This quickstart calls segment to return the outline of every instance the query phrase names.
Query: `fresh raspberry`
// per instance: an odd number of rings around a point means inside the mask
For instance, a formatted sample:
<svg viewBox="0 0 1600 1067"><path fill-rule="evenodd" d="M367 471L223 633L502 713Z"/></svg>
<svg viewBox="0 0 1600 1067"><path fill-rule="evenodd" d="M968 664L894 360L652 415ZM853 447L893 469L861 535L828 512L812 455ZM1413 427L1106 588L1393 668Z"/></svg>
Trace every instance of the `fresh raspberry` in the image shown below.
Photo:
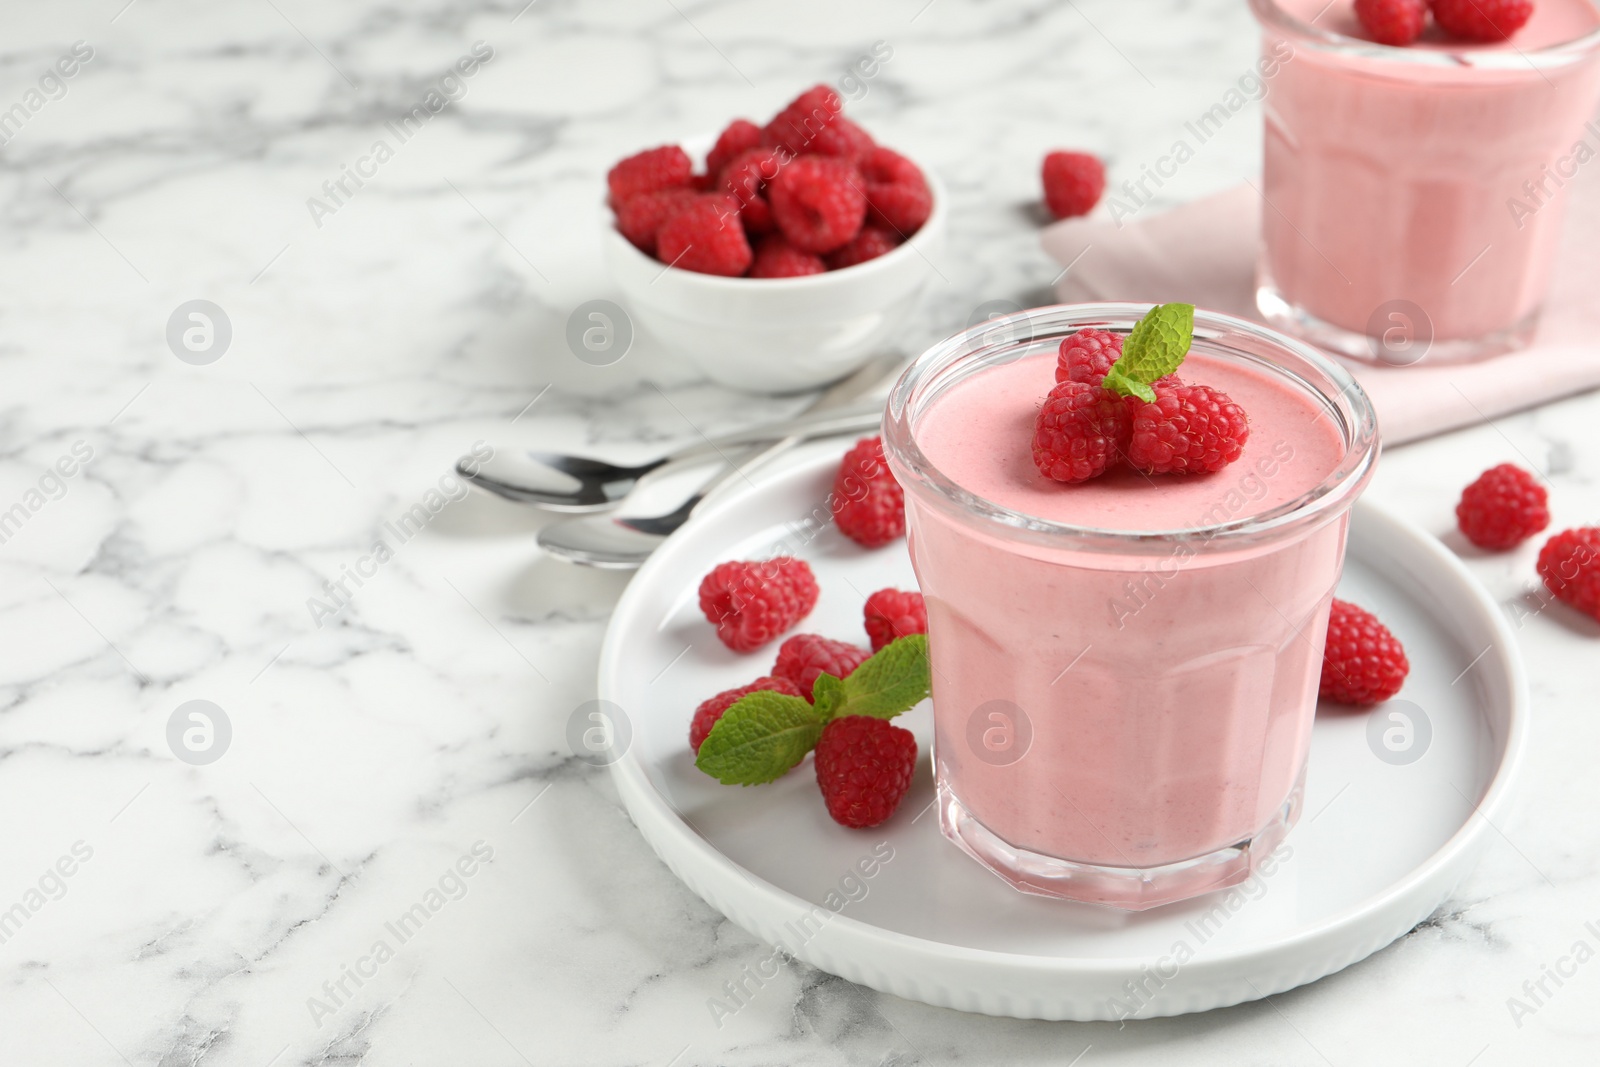
<svg viewBox="0 0 1600 1067"><path fill-rule="evenodd" d="M716 177L714 173L697 173L692 175L688 187L691 191L706 192L713 190L716 185Z"/></svg>
<svg viewBox="0 0 1600 1067"><path fill-rule="evenodd" d="M801 251L788 242L781 234L772 234L762 239L755 248L753 262L748 275L752 278L787 278L823 273L828 269L822 258L813 253Z"/></svg>
<svg viewBox="0 0 1600 1067"><path fill-rule="evenodd" d="M672 266L702 273L727 276L740 276L750 267L753 255L744 230L739 221L738 204L731 197L720 194L697 194L693 201L680 208L657 231L657 258Z"/></svg>
<svg viewBox="0 0 1600 1067"><path fill-rule="evenodd" d="M812 634L799 634L785 640L779 650L770 676L784 678L793 684L807 701L812 701L814 684L818 675L825 673L841 679L847 676L871 656L871 652L858 646Z"/></svg>
<svg viewBox="0 0 1600 1067"><path fill-rule="evenodd" d="M814 151L812 143L831 126L842 111L842 102L836 91L825 85L817 85L805 91L783 108L763 130L763 143L784 148L791 157Z"/></svg>
<svg viewBox="0 0 1600 1067"><path fill-rule="evenodd" d="M1509 550L1549 526L1548 493L1529 472L1510 464L1501 464L1489 469L1464 490L1456 511L1460 529L1471 543L1486 550L1500 551Z"/></svg>
<svg viewBox="0 0 1600 1067"><path fill-rule="evenodd" d="M901 241L898 235L891 231L869 223L849 242L825 257L829 268L835 270L859 264L879 257L899 246Z"/></svg>
<svg viewBox="0 0 1600 1067"><path fill-rule="evenodd" d="M720 185L739 202L742 222L748 232L754 234L766 233L775 228L767 193L770 182L778 175L782 165L778 151L769 147L757 147L740 153L721 170Z"/></svg>
<svg viewBox="0 0 1600 1067"><path fill-rule="evenodd" d="M736 652L747 653L770 642L810 613L818 598L819 589L811 569L804 561L790 557L776 557L769 560L756 562L738 561L719 564L701 582L698 593L700 608L725 645Z"/></svg>
<svg viewBox="0 0 1600 1067"><path fill-rule="evenodd" d="M1042 474L1054 480L1067 483L1078 483L1100 475L1117 464L1126 452L1132 423L1129 406L1123 398L1097 385L1069 380L1057 384L1049 393L1036 418L1032 447L1034 462Z"/></svg>
<svg viewBox="0 0 1600 1067"><path fill-rule="evenodd" d="M1239 458L1250 433L1247 414L1223 392L1205 385L1155 384L1156 402L1133 404L1132 433L1127 455L1131 465L1148 473L1171 473L1184 474L1216 472Z"/></svg>
<svg viewBox="0 0 1600 1067"><path fill-rule="evenodd" d="M618 205L639 194L667 188L687 186L691 181L693 169L688 155L677 145L667 145L644 151L622 160L608 172L607 180L613 205Z"/></svg>
<svg viewBox="0 0 1600 1067"><path fill-rule="evenodd" d="M1378 43L1394 46L1408 46L1423 33L1427 15L1427 7L1424 0L1355 0L1354 8L1356 16L1370 37Z"/></svg>
<svg viewBox="0 0 1600 1067"><path fill-rule="evenodd" d="M1401 644L1374 615L1353 604L1334 598L1331 609L1320 682L1320 696L1339 703L1358 705L1374 704L1389 699L1399 692L1408 674L1410 666Z"/></svg>
<svg viewBox="0 0 1600 1067"><path fill-rule="evenodd" d="M1107 371L1122 355L1124 337L1120 333L1092 328L1084 328L1062 339L1059 349L1056 377L1057 383L1071 380L1097 386L1101 384Z"/></svg>
<svg viewBox="0 0 1600 1067"><path fill-rule="evenodd" d="M1507 39L1524 25L1532 15L1534 8L1533 0L1429 0L1433 14L1440 27L1452 35L1470 40L1495 42Z"/></svg>
<svg viewBox="0 0 1600 1067"><path fill-rule="evenodd" d="M691 724L689 738L692 749L697 755L703 742L726 710L743 697L758 691L770 691L790 696L802 696L800 690L787 678L764 676L750 684L721 692L701 703L696 709Z"/></svg>
<svg viewBox="0 0 1600 1067"><path fill-rule="evenodd" d="M879 146L874 148L862 157L860 166L863 191L869 205L872 220L904 237L912 236L926 221L932 210L932 193L921 170L913 162L890 149Z"/></svg>
<svg viewBox="0 0 1600 1067"><path fill-rule="evenodd" d="M1540 551L1537 568L1546 585L1557 598L1600 621L1600 526L1565 530L1550 538Z"/></svg>
<svg viewBox="0 0 1600 1067"><path fill-rule="evenodd" d="M905 529L904 493L889 468L884 457L881 437L862 438L847 452L836 475L830 505L840 531L864 547L879 547L902 535Z"/></svg>
<svg viewBox="0 0 1600 1067"><path fill-rule="evenodd" d="M918 592L905 592L889 587L870 594L864 605L864 623L874 653L898 638L914 634L926 633L928 626L926 607L923 596Z"/></svg>
<svg viewBox="0 0 1600 1067"><path fill-rule="evenodd" d="M617 228L628 240L647 254L654 255L657 247L657 235L661 226L679 210L695 199L696 194L689 188L674 188L636 195L616 206Z"/></svg>
<svg viewBox="0 0 1600 1067"><path fill-rule="evenodd" d="M823 253L842 247L860 231L866 213L867 203L852 166L835 158L813 155L799 157L784 167L768 188L773 216L779 228L795 247L808 251Z"/></svg>
<svg viewBox="0 0 1600 1067"><path fill-rule="evenodd" d="M861 127L840 113L813 138L808 148L809 152L836 157L851 162L857 162L875 148L875 140Z"/></svg>
<svg viewBox="0 0 1600 1067"><path fill-rule="evenodd" d="M1054 151L1045 156L1042 166L1042 180L1046 204L1052 215L1058 219L1087 214L1098 202L1104 190L1106 178L1104 166L1097 157L1085 153Z"/></svg>
<svg viewBox="0 0 1600 1067"><path fill-rule="evenodd" d="M830 816L837 822L851 828L866 828L878 825L894 814L909 789L917 758L917 744L911 732L886 720L868 716L852 715L832 720L825 726L815 751L817 780Z"/></svg>
<svg viewBox="0 0 1600 1067"><path fill-rule="evenodd" d="M746 119L736 119L723 130L706 158L706 171L713 176L720 176L727 164L743 152L760 146L762 141L761 128Z"/></svg>

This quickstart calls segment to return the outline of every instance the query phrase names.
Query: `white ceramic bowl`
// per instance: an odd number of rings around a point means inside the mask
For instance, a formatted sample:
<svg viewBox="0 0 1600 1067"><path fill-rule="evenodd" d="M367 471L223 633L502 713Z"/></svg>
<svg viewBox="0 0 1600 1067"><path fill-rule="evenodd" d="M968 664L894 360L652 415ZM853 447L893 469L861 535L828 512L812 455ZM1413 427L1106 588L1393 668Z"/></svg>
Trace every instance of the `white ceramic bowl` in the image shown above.
<svg viewBox="0 0 1600 1067"><path fill-rule="evenodd" d="M720 383L754 393L787 393L815 388L846 376L884 349L912 312L929 280L939 275L933 265L943 247L947 198L943 185L924 167L933 198L932 214L917 233L890 253L858 265L817 275L784 279L730 278L671 268L640 251L617 231L608 214L604 241L607 266L637 324Z"/></svg>

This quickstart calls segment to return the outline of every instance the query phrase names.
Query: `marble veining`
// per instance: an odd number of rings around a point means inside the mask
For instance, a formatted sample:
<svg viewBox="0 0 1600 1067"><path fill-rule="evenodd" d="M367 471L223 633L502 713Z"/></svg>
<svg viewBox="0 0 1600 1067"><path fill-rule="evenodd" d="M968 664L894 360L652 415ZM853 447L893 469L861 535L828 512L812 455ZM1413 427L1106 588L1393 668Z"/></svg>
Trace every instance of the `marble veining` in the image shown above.
<svg viewBox="0 0 1600 1067"><path fill-rule="evenodd" d="M440 483L474 445L600 450L623 459L797 410L804 397L750 399L715 387L645 340L610 368L580 363L562 341L571 307L612 293L597 252L603 170L639 147L713 131L735 113L759 118L882 40L894 54L850 108L867 127L941 173L954 202L941 283L901 341L907 353L960 326L985 301L1037 302L1060 271L1038 248L1037 161L1048 147L1079 146L1105 153L1119 182L1168 145L1201 100L1221 95L1254 58L1254 27L1238 0L885 0L880 4L654 0L203 4L197 0L73 0L0 13L0 106L28 112L0 147L0 216L10 241L0 268L0 510L23 507L0 547L0 884L0 1063L208 1065L1145 1063L1587 1063L1598 1036L1590 1007L1600 970L1581 967L1519 1018L1508 1009L1599 920L1592 753L1600 748L1591 697L1598 627L1533 598L1531 549L1469 565L1518 619L1540 713L1519 817L1440 913L1363 965L1266 1003L1118 1028L989 1020L886 997L792 961L720 1029L704 1005L765 949L678 883L632 829L606 776L569 754L567 717L591 695L604 622L626 579L545 560L532 541L541 517ZM1455 486L1503 459L1545 468L1562 525L1596 521L1599 401L1589 395L1389 454L1371 492L1435 532L1450 530ZM1230 186L1259 167L1254 104L1159 189L1150 211ZM167 345L168 318L201 298L224 310L233 338L220 360L191 366ZM402 143L390 127L474 47L493 51L455 99ZM182 761L180 706L198 699L223 709L232 737L215 763ZM390 553L324 617L307 609L387 536ZM387 137L393 154L334 204L325 188ZM78 41L93 54L34 110L28 95ZM432 491L441 502L415 537L385 532ZM432 892L441 902L415 930L395 923ZM79 442L91 454L68 476L50 475Z"/></svg>

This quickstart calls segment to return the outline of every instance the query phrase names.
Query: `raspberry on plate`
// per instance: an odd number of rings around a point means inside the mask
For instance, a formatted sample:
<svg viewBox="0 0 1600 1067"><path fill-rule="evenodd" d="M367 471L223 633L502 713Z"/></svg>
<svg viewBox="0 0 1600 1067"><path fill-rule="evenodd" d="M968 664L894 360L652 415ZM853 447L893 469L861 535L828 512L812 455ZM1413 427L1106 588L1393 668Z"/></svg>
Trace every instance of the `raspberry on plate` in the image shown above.
<svg viewBox="0 0 1600 1067"><path fill-rule="evenodd" d="M1128 452L1130 465L1151 474L1166 473L1189 474L1214 472L1239 459L1249 435L1248 418L1243 409L1223 392L1204 385L1154 384L1156 402L1133 405L1132 431Z"/></svg>
<svg viewBox="0 0 1600 1067"><path fill-rule="evenodd" d="M703 742L726 710L745 696L758 691L770 691L790 696L802 696L798 688L787 678L764 676L747 685L721 692L703 702L697 707L691 722L689 737L691 748L697 755Z"/></svg>
<svg viewBox="0 0 1600 1067"><path fill-rule="evenodd" d="M753 260L748 276L752 278L782 278L804 276L826 272L827 267L822 258L815 254L797 249L780 234L772 234L763 238L756 246Z"/></svg>
<svg viewBox="0 0 1600 1067"><path fill-rule="evenodd" d="M758 147L741 152L722 169L719 180L723 188L738 201L742 220L748 233L755 234L770 232L774 227L767 191L770 183L779 173L782 163L777 150L769 147Z"/></svg>
<svg viewBox="0 0 1600 1067"><path fill-rule="evenodd" d="M1034 463L1044 476L1060 482L1077 483L1096 477L1118 464L1127 451L1132 423L1129 404L1121 397L1100 386L1078 381L1061 381L1050 391L1036 418L1032 446Z"/></svg>
<svg viewBox="0 0 1600 1067"><path fill-rule="evenodd" d="M815 766L818 783L830 816L841 825L854 828L866 828L878 825L893 815L909 790L917 758L917 744L911 732L884 719L855 715L833 720L826 725L815 750Z"/></svg>
<svg viewBox="0 0 1600 1067"><path fill-rule="evenodd" d="M890 149L879 146L874 148L862 157L860 165L863 192L867 200L872 221L904 237L915 234L927 220L932 210L932 193L920 168L910 160Z"/></svg>
<svg viewBox="0 0 1600 1067"><path fill-rule="evenodd" d="M1501 551L1511 549L1547 527L1550 519L1547 491L1530 473L1511 464L1500 464L1486 471L1465 489L1456 510L1459 527L1470 542L1486 551Z"/></svg>
<svg viewBox="0 0 1600 1067"><path fill-rule="evenodd" d="M763 131L763 143L784 148L791 157L815 150L811 144L836 121L842 110L842 100L832 88L819 84L803 92L780 111Z"/></svg>
<svg viewBox="0 0 1600 1067"><path fill-rule="evenodd" d="M808 702L812 701L814 684L818 675L826 673L842 680L871 656L871 652L856 645L811 634L799 634L786 639L780 647L770 675L790 681Z"/></svg>
<svg viewBox="0 0 1600 1067"><path fill-rule="evenodd" d="M904 493L885 461L881 436L860 439L845 455L835 478L830 506L840 531L864 547L879 547L902 535L905 530Z"/></svg>
<svg viewBox="0 0 1600 1067"><path fill-rule="evenodd" d="M1538 558L1537 569L1546 586L1559 600L1600 621L1600 526L1565 530L1551 537L1542 548Z"/></svg>
<svg viewBox="0 0 1600 1067"><path fill-rule="evenodd" d="M1532 15L1534 8L1533 0L1430 0L1433 16L1443 30L1455 36L1476 41L1496 42L1507 39L1524 25Z"/></svg>
<svg viewBox="0 0 1600 1067"><path fill-rule="evenodd" d="M1056 377L1058 383L1070 380L1099 386L1113 363L1122 356L1124 336L1115 332L1086 327L1064 338L1059 347Z"/></svg>
<svg viewBox="0 0 1600 1067"><path fill-rule="evenodd" d="M823 253L842 247L860 231L866 214L867 203L852 166L832 157L810 155L800 157L783 168L768 189L773 216L779 228L793 245L807 251Z"/></svg>
<svg viewBox="0 0 1600 1067"><path fill-rule="evenodd" d="M655 255L657 248L657 235L661 226L680 209L695 199L697 194L689 188L673 188L636 195L617 205L615 209L618 230L633 244L648 254Z"/></svg>
<svg viewBox="0 0 1600 1067"><path fill-rule="evenodd" d="M827 267L835 270L863 263L883 255L899 246L901 241L898 235L887 229L868 223L862 227L861 231L845 245L826 255Z"/></svg>
<svg viewBox="0 0 1600 1067"><path fill-rule="evenodd" d="M1368 705L1387 700L1399 692L1409 672L1409 662L1399 641L1375 616L1354 604L1334 598L1331 608L1319 692L1321 697L1343 704Z"/></svg>
<svg viewBox="0 0 1600 1067"><path fill-rule="evenodd" d="M718 637L734 652L747 653L769 643L809 614L817 602L819 589L809 565L794 557L776 557L765 561L736 561L719 564L701 582L698 592L699 605L706 618L716 627Z"/></svg>
<svg viewBox="0 0 1600 1067"><path fill-rule="evenodd" d="M1098 202L1104 191L1106 179L1104 166L1098 158L1089 154L1076 152L1054 151L1045 156L1042 166L1042 180L1046 205L1053 216L1059 219L1087 214Z"/></svg>
<svg viewBox="0 0 1600 1067"><path fill-rule="evenodd" d="M1423 0L1355 0L1354 10L1358 20L1371 38L1378 43L1394 46L1408 46L1422 34L1426 21L1428 8Z"/></svg>
<svg viewBox="0 0 1600 1067"><path fill-rule="evenodd" d="M868 596L864 606L864 625L870 640L872 650L876 652L900 637L927 632L928 624L926 607L923 596L918 592L908 592L886 587Z"/></svg>
<svg viewBox="0 0 1600 1067"><path fill-rule="evenodd" d="M743 275L752 262L753 255L740 219L738 204L733 198L722 194L697 194L693 201L683 206L662 224L656 236L658 258L671 266L702 273L734 277Z"/></svg>
<svg viewBox="0 0 1600 1067"><path fill-rule="evenodd" d="M707 173L718 178L728 163L745 151L762 146L762 129L746 119L736 119L722 131L706 158Z"/></svg>
<svg viewBox="0 0 1600 1067"><path fill-rule="evenodd" d="M693 175L692 162L680 146L666 145L640 152L617 163L608 173L607 180L613 205L618 205L639 194L674 187L688 186Z"/></svg>

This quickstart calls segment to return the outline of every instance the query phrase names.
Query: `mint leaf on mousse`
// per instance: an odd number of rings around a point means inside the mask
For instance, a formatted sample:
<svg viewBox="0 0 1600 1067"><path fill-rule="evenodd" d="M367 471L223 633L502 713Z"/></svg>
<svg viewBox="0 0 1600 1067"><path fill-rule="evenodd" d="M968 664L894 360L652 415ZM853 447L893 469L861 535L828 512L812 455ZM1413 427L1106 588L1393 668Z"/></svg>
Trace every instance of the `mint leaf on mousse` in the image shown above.
<svg viewBox="0 0 1600 1067"><path fill-rule="evenodd" d="M1193 340L1194 304L1164 304L1155 306L1139 320L1124 342L1122 355L1107 372L1103 386L1122 396L1136 396L1148 403L1156 400L1151 384L1176 370L1186 357Z"/></svg>
<svg viewBox="0 0 1600 1067"><path fill-rule="evenodd" d="M753 785L774 781L800 762L817 743L826 724L833 719L855 714L890 719L910 709L928 696L931 684L926 635L916 634L896 639L864 662L845 679L820 674L813 686L814 702L765 690L749 694L728 708L703 741L695 765L724 784Z"/></svg>

